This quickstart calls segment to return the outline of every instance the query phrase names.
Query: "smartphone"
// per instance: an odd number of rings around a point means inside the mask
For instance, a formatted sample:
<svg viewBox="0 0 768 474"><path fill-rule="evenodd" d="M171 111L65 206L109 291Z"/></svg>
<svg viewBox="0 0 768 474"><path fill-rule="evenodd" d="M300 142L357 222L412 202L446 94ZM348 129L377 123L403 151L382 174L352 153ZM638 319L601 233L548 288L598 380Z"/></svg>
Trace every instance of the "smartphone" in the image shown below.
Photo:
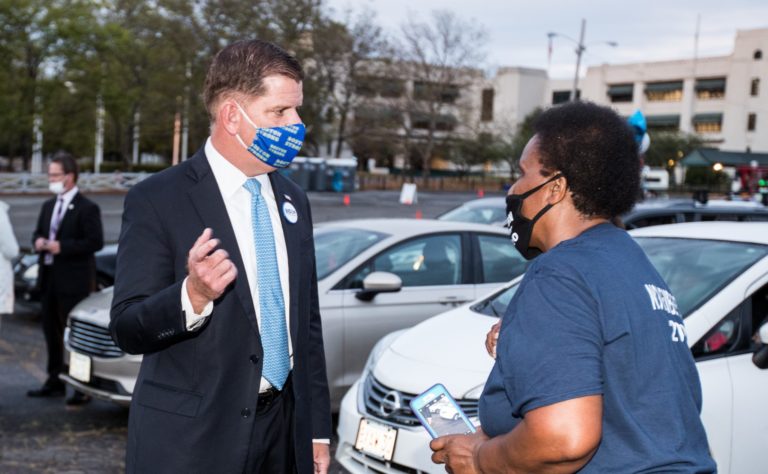
<svg viewBox="0 0 768 474"><path fill-rule="evenodd" d="M411 400L409 404L413 412L422 424L433 438L453 434L469 434L477 432L475 427L454 399L443 385L438 383Z"/></svg>

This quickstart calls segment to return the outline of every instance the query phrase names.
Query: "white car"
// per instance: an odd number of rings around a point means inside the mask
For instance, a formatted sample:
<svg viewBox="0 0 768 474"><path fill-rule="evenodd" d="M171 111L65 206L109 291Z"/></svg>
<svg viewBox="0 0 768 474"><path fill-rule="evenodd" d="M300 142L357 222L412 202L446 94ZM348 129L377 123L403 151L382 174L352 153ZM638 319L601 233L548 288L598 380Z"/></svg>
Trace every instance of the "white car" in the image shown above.
<svg viewBox="0 0 768 474"><path fill-rule="evenodd" d="M322 318L326 359L332 401L336 410L343 395L361 373L365 359L376 341L391 331L412 326L447 309L473 300L523 272L528 264L509 242L508 232L502 228L468 223L405 219L371 219L332 222L317 225L314 232L320 309ZM108 328L112 292L111 288L86 299L72 310L64 337L70 369L61 378L81 391L122 404L129 404L142 356L125 355L112 341Z"/></svg>
<svg viewBox="0 0 768 474"><path fill-rule="evenodd" d="M720 473L743 473L766 472L765 454L768 443L768 338L768 223L738 223L712 222L650 227L631 232L675 294L685 321L687 340L695 358L703 389L702 417L712 452ZM484 347L485 334L505 311L519 283L518 278L490 296L426 320L413 328L392 333L377 343L370 355L364 372L342 401L338 428L339 440L336 456L342 465L352 473L444 472L444 468L430 463L429 437L407 405L413 397L438 382L444 384L472 420L477 423L478 399L493 364ZM377 446L381 438L395 446ZM372 430L387 436L369 436Z"/></svg>

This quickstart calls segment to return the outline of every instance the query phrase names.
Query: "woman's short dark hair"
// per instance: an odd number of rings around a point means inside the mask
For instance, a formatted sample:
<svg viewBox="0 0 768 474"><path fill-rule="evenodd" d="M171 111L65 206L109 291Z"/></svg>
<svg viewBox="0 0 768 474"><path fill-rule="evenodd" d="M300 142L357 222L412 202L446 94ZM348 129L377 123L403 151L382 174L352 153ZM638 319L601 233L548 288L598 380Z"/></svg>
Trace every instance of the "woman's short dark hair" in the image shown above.
<svg viewBox="0 0 768 474"><path fill-rule="evenodd" d="M223 94L232 93L239 93L252 96L260 96L265 93L264 78L273 75L281 75L293 79L298 82L303 80L304 74L300 63L291 55L280 47L270 42L255 39L239 41L229 45L220 51L214 58L207 72L203 94L203 99L211 121L215 122L215 110L218 100Z"/></svg>
<svg viewBox="0 0 768 474"><path fill-rule="evenodd" d="M51 159L51 163L58 163L62 168L63 174L73 174L73 180L76 184L78 180L79 171L77 163L74 157L70 153L62 151L58 151Z"/></svg>
<svg viewBox="0 0 768 474"><path fill-rule="evenodd" d="M541 114L534 124L534 131L538 139L538 149L543 170L547 175L557 171L566 178L576 209L585 216L612 218L631 210L639 195L640 181L640 161L634 136L627 122L611 109L587 102L576 101L550 108Z"/></svg>

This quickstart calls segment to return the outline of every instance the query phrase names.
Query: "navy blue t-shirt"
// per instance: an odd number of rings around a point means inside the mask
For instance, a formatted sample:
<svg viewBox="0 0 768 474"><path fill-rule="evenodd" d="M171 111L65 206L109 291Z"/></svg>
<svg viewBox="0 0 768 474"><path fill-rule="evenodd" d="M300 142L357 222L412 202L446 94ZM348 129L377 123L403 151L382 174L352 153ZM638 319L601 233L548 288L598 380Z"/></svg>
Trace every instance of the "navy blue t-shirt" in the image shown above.
<svg viewBox="0 0 768 474"><path fill-rule="evenodd" d="M577 237L563 242L537 258L528 269L503 319L497 349L497 358L480 401L480 422L488 436L502 435L512 430L530 410L583 396L603 395L602 441L594 456L581 472L619 473L654 472L715 472L716 466L710 455L700 413L702 399L700 383L676 303L667 286L640 248L626 232L607 223L589 229Z"/></svg>

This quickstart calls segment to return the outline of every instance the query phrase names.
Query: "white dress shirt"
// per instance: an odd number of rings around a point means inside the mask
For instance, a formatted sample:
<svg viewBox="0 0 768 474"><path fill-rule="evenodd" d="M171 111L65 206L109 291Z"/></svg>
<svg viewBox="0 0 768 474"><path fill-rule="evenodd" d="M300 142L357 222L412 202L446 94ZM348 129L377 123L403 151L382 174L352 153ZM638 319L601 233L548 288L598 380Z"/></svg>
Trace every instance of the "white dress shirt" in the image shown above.
<svg viewBox="0 0 768 474"><path fill-rule="evenodd" d="M60 227L65 215L74 197L79 191L79 187L75 186L68 191L56 196L56 202L51 217L49 225L49 229L51 229L58 213L61 212L59 219L59 229ZM44 265L52 265L54 256L49 253L44 256ZM50 238L50 231L49 236Z"/></svg>
<svg viewBox="0 0 768 474"><path fill-rule="evenodd" d="M214 147L209 137L205 146L205 152L225 204L229 220L232 225L244 267L259 327L261 328L259 294L257 274L258 270L252 222L251 205L252 194L242 185L250 178L223 157ZM290 307L288 264L288 258L284 234L275 197L269 177L265 174L254 177L261 183L261 195L268 207L273 231L280 280L285 306L285 317L289 335L288 340L291 367L293 367L293 355L289 321ZM185 314L187 329L192 330L199 328L204 320L209 317L213 309L213 302L208 303L201 314L195 314L186 289L187 279L184 280L181 293L182 307ZM262 377L259 391L264 391L271 387L268 381ZM213 229L213 238L216 238L217 229ZM241 274L236 278L244 278Z"/></svg>

